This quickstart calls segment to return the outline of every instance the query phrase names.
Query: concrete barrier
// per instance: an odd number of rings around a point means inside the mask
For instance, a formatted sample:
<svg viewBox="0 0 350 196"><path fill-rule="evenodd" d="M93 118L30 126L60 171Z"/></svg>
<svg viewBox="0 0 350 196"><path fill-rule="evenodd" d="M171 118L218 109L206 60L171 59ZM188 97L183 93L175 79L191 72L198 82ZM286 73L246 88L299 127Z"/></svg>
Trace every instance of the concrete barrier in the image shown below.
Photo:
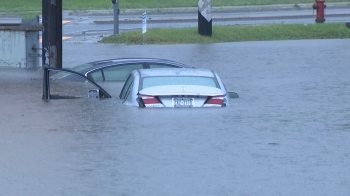
<svg viewBox="0 0 350 196"><path fill-rule="evenodd" d="M39 31L42 31L42 27L37 20L38 19L22 21L22 18L18 17L10 16L0 16L0 66L14 67L23 68L30 68L39 67L40 63L39 58L41 50L41 46L39 42Z"/></svg>

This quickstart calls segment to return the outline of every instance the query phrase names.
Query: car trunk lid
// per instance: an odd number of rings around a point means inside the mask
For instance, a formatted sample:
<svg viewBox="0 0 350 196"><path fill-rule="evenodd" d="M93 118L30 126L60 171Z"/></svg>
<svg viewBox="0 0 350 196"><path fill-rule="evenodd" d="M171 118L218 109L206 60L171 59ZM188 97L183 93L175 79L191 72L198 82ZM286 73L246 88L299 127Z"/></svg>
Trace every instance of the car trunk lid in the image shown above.
<svg viewBox="0 0 350 196"><path fill-rule="evenodd" d="M156 86L143 89L139 92L139 100L140 106L145 107L220 107L225 106L226 102L225 95L224 91L218 88L212 87L193 85L168 85L166 86Z"/></svg>

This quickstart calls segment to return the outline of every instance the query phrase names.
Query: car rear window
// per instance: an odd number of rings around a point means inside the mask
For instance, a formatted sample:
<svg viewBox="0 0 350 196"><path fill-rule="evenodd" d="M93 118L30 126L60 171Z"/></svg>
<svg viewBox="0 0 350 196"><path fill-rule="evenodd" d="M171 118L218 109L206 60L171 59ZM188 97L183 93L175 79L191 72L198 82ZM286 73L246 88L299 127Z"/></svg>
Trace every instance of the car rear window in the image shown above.
<svg viewBox="0 0 350 196"><path fill-rule="evenodd" d="M162 76L160 77L145 77L142 82L142 89L155 86L172 85L195 85L213 87L217 87L215 80L213 77L200 77L180 76Z"/></svg>

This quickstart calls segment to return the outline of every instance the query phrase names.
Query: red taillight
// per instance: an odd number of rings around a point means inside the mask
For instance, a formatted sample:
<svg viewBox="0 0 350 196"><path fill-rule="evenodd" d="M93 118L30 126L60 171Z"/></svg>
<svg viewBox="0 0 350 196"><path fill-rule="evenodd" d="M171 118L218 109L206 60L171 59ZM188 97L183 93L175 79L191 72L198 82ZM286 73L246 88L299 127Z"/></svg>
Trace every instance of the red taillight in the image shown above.
<svg viewBox="0 0 350 196"><path fill-rule="evenodd" d="M225 97L226 96L213 96L215 97L211 97L207 100L206 104L222 105L223 105Z"/></svg>
<svg viewBox="0 0 350 196"><path fill-rule="evenodd" d="M142 95L141 98L144 104L156 104L160 103L158 99L156 97L152 96L150 96Z"/></svg>

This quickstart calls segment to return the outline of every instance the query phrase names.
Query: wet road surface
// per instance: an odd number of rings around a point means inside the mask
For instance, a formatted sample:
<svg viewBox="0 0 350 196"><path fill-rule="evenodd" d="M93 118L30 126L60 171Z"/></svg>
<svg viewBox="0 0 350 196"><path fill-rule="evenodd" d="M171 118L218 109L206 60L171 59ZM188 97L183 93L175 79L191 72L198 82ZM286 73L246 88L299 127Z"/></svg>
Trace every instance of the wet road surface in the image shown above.
<svg viewBox="0 0 350 196"><path fill-rule="evenodd" d="M171 196L188 195L209 196L242 195L347 195L350 191L350 118L349 39L337 40L319 40L251 42L199 45L129 46L122 45L80 44L64 43L63 61L65 67L96 60L121 57L154 57L172 59L200 68L213 68L219 73L227 88L240 93L240 98L233 101L233 107L214 109L142 109L121 105L116 98L105 100L86 99L74 100L53 100L46 102L41 100L41 72L21 69L0 68L0 84L2 91L0 95L0 130L0 195L116 195L120 196L167 195Z"/></svg>

